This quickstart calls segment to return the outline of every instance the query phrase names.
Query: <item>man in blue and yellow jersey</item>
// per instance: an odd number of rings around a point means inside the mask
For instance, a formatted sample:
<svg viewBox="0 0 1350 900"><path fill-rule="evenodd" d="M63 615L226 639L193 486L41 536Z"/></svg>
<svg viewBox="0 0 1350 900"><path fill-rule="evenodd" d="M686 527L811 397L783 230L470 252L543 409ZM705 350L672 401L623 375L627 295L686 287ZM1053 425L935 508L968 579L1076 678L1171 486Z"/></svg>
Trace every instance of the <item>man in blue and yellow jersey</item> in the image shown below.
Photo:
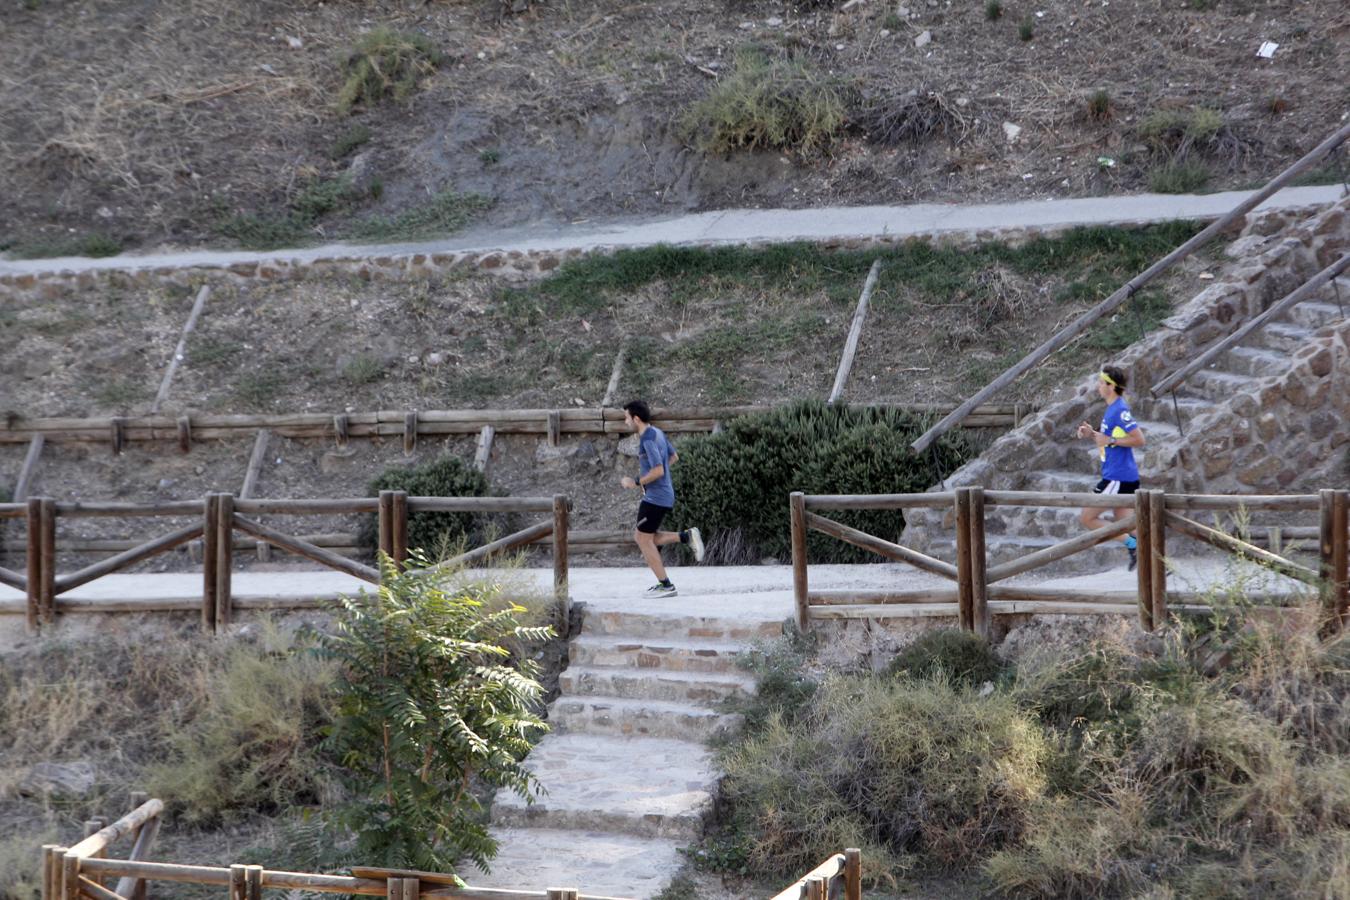
<svg viewBox="0 0 1350 900"><path fill-rule="evenodd" d="M1133 448L1145 446L1145 437L1124 399L1126 373L1117 366L1102 366L1096 381L1097 392L1107 404L1100 428L1095 430L1087 421L1078 426L1077 435L1081 440L1091 438L1099 448L1101 463L1101 479L1094 488L1094 493L1132 495L1140 486L1138 467L1134 458ZM1080 516L1081 523L1090 530L1106 527L1110 522L1101 518L1104 509L1084 508ZM1137 539L1132 533L1121 536L1128 553L1128 570L1134 570L1137 563ZM1131 506L1114 507L1114 520L1119 520L1133 511Z"/></svg>

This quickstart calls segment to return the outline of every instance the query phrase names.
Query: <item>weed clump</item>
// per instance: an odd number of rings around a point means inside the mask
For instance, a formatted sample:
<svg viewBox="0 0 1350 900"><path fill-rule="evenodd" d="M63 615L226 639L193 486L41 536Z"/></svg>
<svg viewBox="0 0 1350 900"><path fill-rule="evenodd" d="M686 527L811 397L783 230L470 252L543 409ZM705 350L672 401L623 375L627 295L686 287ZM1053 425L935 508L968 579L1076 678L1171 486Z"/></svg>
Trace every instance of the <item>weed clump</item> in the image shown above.
<svg viewBox="0 0 1350 900"><path fill-rule="evenodd" d="M334 141L329 153L331 160L341 160L358 148L369 142L372 136L371 128L363 124L357 124L348 129Z"/></svg>
<svg viewBox="0 0 1350 900"><path fill-rule="evenodd" d="M965 121L955 106L943 95L934 91L923 91L895 88L883 91L863 101L853 119L853 125L872 142L887 145L896 145L907 142L917 143L935 135L941 135L954 141L965 131Z"/></svg>
<svg viewBox="0 0 1350 900"><path fill-rule="evenodd" d="M36 259L72 256L101 258L119 255L125 249L121 240L105 233L98 232L78 236L46 238L40 237L0 245L0 251L7 251L15 259Z"/></svg>
<svg viewBox="0 0 1350 900"><path fill-rule="evenodd" d="M246 248L263 250L298 245L310 239L314 228L324 216L348 210L364 199L368 193L354 186L350 178L344 175L333 178L318 178L309 180L290 200L285 211L280 213L240 213L223 218L217 225L218 232L237 241Z"/></svg>
<svg viewBox="0 0 1350 900"><path fill-rule="evenodd" d="M1086 103L1087 118L1092 121L1102 123L1109 121L1114 117L1114 107L1109 93L1104 89L1098 89L1089 96Z"/></svg>
<svg viewBox="0 0 1350 900"><path fill-rule="evenodd" d="M825 149L841 131L847 119L849 92L839 79L820 73L807 59L770 55L761 48L751 47L737 51L733 73L718 82L708 96L692 105L684 115L683 124L687 137L706 153L724 153L740 150L795 150L807 154Z"/></svg>
<svg viewBox="0 0 1350 900"><path fill-rule="evenodd" d="M1002 17L1003 13L1003 9L1000 0L986 0L985 7L985 16L987 21L996 21Z"/></svg>
<svg viewBox="0 0 1350 900"><path fill-rule="evenodd" d="M1159 193L1181 194L1198 191L1207 185L1212 174L1208 166L1202 161L1194 159L1182 159L1174 158L1158 164L1148 172L1148 182L1150 190Z"/></svg>
<svg viewBox="0 0 1350 900"><path fill-rule="evenodd" d="M400 33L386 27L379 27L364 36L351 51L345 63L345 78L336 101L341 112L348 113L358 106L374 106L387 99L403 102L413 94L421 80L431 75L443 61L443 56L430 39L422 35Z"/></svg>
<svg viewBox="0 0 1350 900"><path fill-rule="evenodd" d="M391 217L372 217L352 227L352 236L360 239L385 241L394 240L411 240L452 233L464 227L475 215L491 206L491 200L480 195L461 193L447 189L437 193L424 203Z"/></svg>
<svg viewBox="0 0 1350 900"><path fill-rule="evenodd" d="M1029 42L1034 38L1035 22L1031 16L1026 16L1020 22L1018 28L1018 38L1024 42Z"/></svg>
<svg viewBox="0 0 1350 900"><path fill-rule="evenodd" d="M937 678L945 678L955 685L978 688L984 684L998 682L1006 672L1006 668L986 639L967 631L949 628L941 628L925 633L902 650L891 662L889 672L893 675L922 680Z"/></svg>

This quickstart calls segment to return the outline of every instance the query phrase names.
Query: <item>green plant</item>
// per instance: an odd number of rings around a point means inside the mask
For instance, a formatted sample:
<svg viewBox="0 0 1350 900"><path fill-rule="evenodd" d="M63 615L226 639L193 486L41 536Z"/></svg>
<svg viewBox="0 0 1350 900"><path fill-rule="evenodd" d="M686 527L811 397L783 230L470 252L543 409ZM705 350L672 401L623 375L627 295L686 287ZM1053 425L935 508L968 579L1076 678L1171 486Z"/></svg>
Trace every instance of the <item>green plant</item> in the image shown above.
<svg viewBox="0 0 1350 900"><path fill-rule="evenodd" d="M420 466L388 468L370 483L369 491L373 496L384 490L401 490L412 496L453 497L482 497L490 494L487 477L459 458L447 455ZM485 517L468 512L414 512L408 516L408 545L434 555L442 555L481 532L488 521ZM362 544L374 548L377 538L374 522L367 520L362 529Z"/></svg>
<svg viewBox="0 0 1350 900"><path fill-rule="evenodd" d="M760 48L751 47L738 50L733 70L727 77L720 79L708 95L688 108L681 121L685 136L706 153L724 153L742 149L796 150L808 154L825 149L842 129L847 119L848 91L839 79L820 73L805 59L770 55Z"/></svg>
<svg viewBox="0 0 1350 900"><path fill-rule="evenodd" d="M41 846L46 843L58 843L60 836L58 828L52 823L27 822L25 826L0 838L0 895L9 900L38 900L42 895L42 879L39 874L43 864ZM37 8L35 4L28 8Z"/></svg>
<svg viewBox="0 0 1350 900"><path fill-rule="evenodd" d="M372 137L371 129L366 124L356 124L347 129L334 141L329 153L330 158L334 160L341 160L359 147L367 143Z"/></svg>
<svg viewBox="0 0 1350 900"><path fill-rule="evenodd" d="M491 206L491 199L475 194L463 194L447 189L438 193L425 203L391 217L372 217L356 224L352 229L352 237L369 240L410 240L453 233L466 225L475 215Z"/></svg>
<svg viewBox="0 0 1350 900"><path fill-rule="evenodd" d="M1168 193L1175 194L1196 192L1201 189L1209 182L1211 175L1210 169L1204 162L1194 159L1182 159L1172 158L1154 167L1148 174L1148 183L1151 190L1157 193Z"/></svg>
<svg viewBox="0 0 1350 900"><path fill-rule="evenodd" d="M245 247L252 249L271 249L301 244L311 237L314 227L322 218L332 213L346 211L362 200L366 194L354 186L347 175L334 178L314 179L305 182L289 202L285 212L259 214L243 213L231 215L219 220L216 226L218 232L237 241Z"/></svg>
<svg viewBox="0 0 1350 900"><path fill-rule="evenodd" d="M317 804L329 798L331 770L319 751L317 733L328 725L334 708L334 666L302 650L235 643L230 645L217 660L208 656L197 670L215 672L212 688L204 693L204 702L183 726L171 730L163 748L165 760L150 767L146 777L147 789L166 799L185 819L195 822L217 822L230 815L253 811L275 813L295 805Z"/></svg>
<svg viewBox="0 0 1350 900"><path fill-rule="evenodd" d="M345 380L354 387L373 383L384 377L385 371L385 364L375 356L364 354L351 358L343 367L342 373Z"/></svg>
<svg viewBox="0 0 1350 900"><path fill-rule="evenodd" d="M247 373L241 376L236 384L235 395L242 404L249 408L260 409L271 408L275 403L278 395L283 388L284 382L280 375L270 370L268 371Z"/></svg>
<svg viewBox="0 0 1350 900"><path fill-rule="evenodd" d="M1166 293L1157 290L1139 292L1130 300L1129 307L1120 311L1094 329L1082 339L1081 346L1108 354L1123 350L1160 326L1172 313L1171 301Z"/></svg>
<svg viewBox="0 0 1350 900"><path fill-rule="evenodd" d="M525 609L512 603L498 608L500 588L450 588L425 556L414 555L412 571L401 572L385 557L378 593L340 600L333 633L321 637L322 655L341 669L340 698L327 745L343 765L343 779L351 798L336 811L335 820L357 835L353 855L379 864L433 871L453 871L465 856L485 867L497 848L484 822L482 801L471 788L476 784L510 790L530 800L540 783L519 761L530 750L530 739L549 729L533 711L544 695L532 661L511 662L513 645L542 642L553 634L549 627L520 627L515 617Z"/></svg>
<svg viewBox="0 0 1350 900"><path fill-rule="evenodd" d="M125 409L145 397L145 391L133 381L123 379L112 378L101 381L95 392L95 397L103 407Z"/></svg>
<svg viewBox="0 0 1350 900"><path fill-rule="evenodd" d="M1001 18L1003 14L1003 9L1000 0L986 0L985 7L985 16L988 21L995 21Z"/></svg>
<svg viewBox="0 0 1350 900"><path fill-rule="evenodd" d="M203 366L226 364L238 358L243 351L243 347L235 341L198 332L194 332L191 336L188 357L191 364Z"/></svg>
<svg viewBox="0 0 1350 900"><path fill-rule="evenodd" d="M890 664L889 671L893 675L922 680L943 676L955 685L978 688L987 682L1000 682L1008 669L994 651L987 640L967 631L951 628L941 628L925 632L900 651Z"/></svg>
<svg viewBox="0 0 1350 900"><path fill-rule="evenodd" d="M479 158L481 163L486 166L495 165L500 161L500 151L496 148L488 148L480 151Z"/></svg>
<svg viewBox="0 0 1350 900"><path fill-rule="evenodd" d="M800 401L772 411L731 420L720 434L690 438L680 445L681 464L672 471L679 502L672 520L678 528L697 524L709 538L709 552L718 559L723 541L746 541L758 555L786 556L790 554L787 500L792 490L816 493L901 493L925 490L966 459L969 447L962 435L942 439L934 453L914 456L906 444L924 429L924 419L890 408L830 406L818 401ZM858 511L837 513L838 520L893 541L905 524L901 511ZM821 561L854 561L870 557L852 546L813 533L809 546L812 558Z"/></svg>
<svg viewBox="0 0 1350 900"><path fill-rule="evenodd" d="M699 894L697 882L688 875L682 873L675 876L670 883L654 896L653 900L698 900Z"/></svg>
<svg viewBox="0 0 1350 900"><path fill-rule="evenodd" d="M14 242L8 249L11 255L17 259L32 259L77 256L98 258L115 256L121 253L124 248L122 241L104 233L92 233L78 236L42 237Z"/></svg>
<svg viewBox="0 0 1350 900"><path fill-rule="evenodd" d="M1184 157L1192 148L1204 150L1213 148L1227 133L1227 122L1222 112L1208 107L1196 107L1188 110L1174 109L1160 109L1150 113L1141 120L1137 128L1137 134L1155 153L1174 157Z"/></svg>
<svg viewBox="0 0 1350 900"><path fill-rule="evenodd" d="M1018 27L1018 35L1020 39L1025 42L1031 41L1034 37L1035 21L1029 14L1021 20Z"/></svg>
<svg viewBox="0 0 1350 900"><path fill-rule="evenodd" d="M412 95L421 80L433 73L443 60L443 56L430 39L422 35L398 33L382 25L361 38L346 60L344 82L338 94L337 103L341 112L350 112L359 105L373 106L388 98L402 102Z"/></svg>
<svg viewBox="0 0 1350 900"><path fill-rule="evenodd" d="M1098 89L1091 94L1087 101L1087 114L1089 119L1096 122L1106 122L1113 118L1114 108L1109 93L1104 89Z"/></svg>
<svg viewBox="0 0 1350 900"><path fill-rule="evenodd" d="M756 689L754 694L728 700L728 708L742 716L742 735L754 735L764 731L770 720L794 724L803 714L820 683L807 671L807 663L815 649L814 632L801 633L794 628L783 637L758 644L738 657L738 665L755 675Z"/></svg>

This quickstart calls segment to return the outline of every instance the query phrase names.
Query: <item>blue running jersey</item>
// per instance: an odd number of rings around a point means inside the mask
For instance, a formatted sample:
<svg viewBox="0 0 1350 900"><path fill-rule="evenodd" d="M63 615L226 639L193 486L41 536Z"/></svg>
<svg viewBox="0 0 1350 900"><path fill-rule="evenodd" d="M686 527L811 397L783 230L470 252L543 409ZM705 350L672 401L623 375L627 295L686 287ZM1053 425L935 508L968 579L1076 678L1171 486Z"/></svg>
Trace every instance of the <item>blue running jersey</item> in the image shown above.
<svg viewBox="0 0 1350 900"><path fill-rule="evenodd" d="M1122 482L1139 482L1139 474L1132 448L1126 447L1101 447L1101 473L1103 479ZM1122 438L1139 427L1123 398L1119 398L1108 406L1099 431L1110 438L1117 439Z"/></svg>

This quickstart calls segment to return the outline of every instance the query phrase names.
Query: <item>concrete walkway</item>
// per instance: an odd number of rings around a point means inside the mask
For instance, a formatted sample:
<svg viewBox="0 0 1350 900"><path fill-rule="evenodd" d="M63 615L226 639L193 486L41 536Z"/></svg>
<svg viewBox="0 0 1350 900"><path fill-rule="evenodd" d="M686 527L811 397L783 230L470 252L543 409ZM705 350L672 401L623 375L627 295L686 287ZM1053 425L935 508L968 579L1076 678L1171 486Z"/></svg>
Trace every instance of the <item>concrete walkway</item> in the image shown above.
<svg viewBox="0 0 1350 900"><path fill-rule="evenodd" d="M349 259L454 252L591 250L600 247L637 247L657 244L708 245L805 240L813 241L987 232L1024 228L1053 228L1092 225L1134 225L1182 219L1214 219L1235 207L1252 192L1234 191L1200 195L1137 195L1028 201L998 204L919 204L907 206L834 207L793 210L722 210L654 220L628 220L560 226L534 226L494 231L471 231L456 237L427 242L373 245L335 244L300 249L262 252L200 250L91 259L82 257L29 260L0 260L0 276L199 266L222 267L240 263ZM1303 208L1327 204L1343 196L1340 185L1287 188L1265 202L1259 209Z"/></svg>

